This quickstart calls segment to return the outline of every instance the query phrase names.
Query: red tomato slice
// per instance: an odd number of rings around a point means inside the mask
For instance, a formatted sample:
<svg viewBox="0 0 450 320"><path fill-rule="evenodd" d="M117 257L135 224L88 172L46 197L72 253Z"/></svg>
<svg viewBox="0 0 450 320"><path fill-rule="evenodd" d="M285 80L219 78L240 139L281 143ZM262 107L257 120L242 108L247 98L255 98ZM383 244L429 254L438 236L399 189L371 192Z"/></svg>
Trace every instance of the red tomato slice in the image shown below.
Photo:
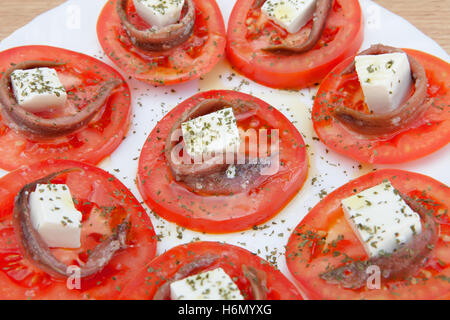
<svg viewBox="0 0 450 320"><path fill-rule="evenodd" d="M155 256L157 239L149 217L136 199L126 187L112 175L98 168L80 162L59 160L50 160L21 168L0 179L0 299L114 299L119 295L123 287L135 276L135 272L144 266ZM55 178L51 183L68 184L77 209L83 213L81 249L50 249L58 259L69 265L77 264L87 259L87 251L91 250L112 233L112 230L128 215L132 225L127 238L128 248L117 253L106 267L96 276L81 281L81 289L68 290L65 280L57 280L40 270L24 257L18 247L16 236L12 224L12 214L15 196L24 185L55 172L70 168L81 168L83 171L74 171Z"/></svg>
<svg viewBox="0 0 450 320"><path fill-rule="evenodd" d="M140 158L138 172L138 187L146 203L160 216L187 228L212 233L223 233L247 229L266 221L280 211L296 194L301 188L307 176L307 159L305 145L301 135L288 119L271 106L259 99L243 93L232 91L219 90L200 93L183 102L175 108L160 121L150 135L143 148ZM215 98L227 100L231 105L233 100L250 101L257 104L258 108L252 117L243 123L238 120L238 126L256 123L256 128L279 129L280 145L280 159L281 169L256 188L250 188L245 192L222 195L204 195L193 192L180 183L176 182L168 165L164 154L165 146L165 140L172 127L185 111L195 106L201 101Z"/></svg>
<svg viewBox="0 0 450 320"><path fill-rule="evenodd" d="M97 25L97 32L100 43L108 57L121 69L134 78L157 86L166 85L197 79L211 70L217 63L223 55L226 41L224 21L218 6L214 0L194 0L196 8L196 20L193 34L184 44L164 52L152 52L140 50L134 46L121 24L119 17L116 11L117 0L107 2L99 18ZM132 1L129 1L128 13L131 21L139 28L150 28L137 14Z"/></svg>
<svg viewBox="0 0 450 320"><path fill-rule="evenodd" d="M228 59L238 70L251 79L267 86L277 88L303 88L318 83L339 63L346 58L356 53L362 44L363 36L363 22L361 9L357 0L335 0L322 37L314 49L303 54L277 54L261 51L275 39L286 38L288 32L278 26L261 13L261 9L251 9L256 0L237 0L230 17L228 28L228 38L226 50ZM312 21L298 33L304 33L311 29Z"/></svg>
<svg viewBox="0 0 450 320"><path fill-rule="evenodd" d="M277 269L261 258L247 250L236 246L214 242L196 242L175 247L154 259L144 268L140 272L129 284L123 291L119 299L129 300L140 299L152 299L158 288L177 272L179 268L186 264L191 262L200 256L207 254L212 254L221 255L220 259L210 266L197 271L193 274L215 269L221 267L232 278L239 288L244 298L252 301L253 297L250 284L241 269L242 265L250 266L265 272L267 276L267 300L303 300L302 296L291 282Z"/></svg>
<svg viewBox="0 0 450 320"><path fill-rule="evenodd" d="M310 212L296 228L288 242L286 252L287 265L292 274L298 281L308 298L313 299L433 299L450 298L449 284L450 274L450 232L448 211L450 207L450 188L443 184L429 177L415 173L398 170L379 170L350 182L330 194L315 207ZM319 274L325 271L327 267L337 267L342 265L347 258L364 260L368 258L362 245L344 216L341 206L341 201L346 198L383 182L384 179L389 179L395 188L406 195L420 199L421 203L434 212L439 228L440 239L434 248L429 262L411 279L404 281L388 282L382 285L381 290L371 290L366 287L358 290L344 289L337 285L329 284L320 278Z"/></svg>
<svg viewBox="0 0 450 320"><path fill-rule="evenodd" d="M96 164L109 155L117 148L127 134L131 113L131 105L130 92L128 86L120 74L110 67L98 60L83 54L59 48L44 46L23 46L0 52L0 71L3 72L10 68L11 64L29 60L62 61L67 65L55 68L61 81L68 92L68 100L65 107L66 113L72 113L85 107L98 93L103 82L113 79L118 79L123 81L122 85L115 89L97 116L85 127L72 134L54 139L38 140L33 140L10 129L0 117L0 164L0 168L7 170L13 170L21 166L49 159L67 159ZM59 115L47 114L44 117L54 117Z"/></svg>
<svg viewBox="0 0 450 320"><path fill-rule="evenodd" d="M332 111L339 105L343 105L361 110L366 108L362 91L356 74L341 76L341 72L350 64L353 58L348 58L333 70L322 83L317 94L312 114L315 129L320 139L331 149L363 163L382 164L388 164L408 162L428 155L447 145L450 139L450 65L444 61L425 53L409 49L404 49L407 53L414 57L424 66L429 83L428 90L428 96L432 100L432 104L422 117L409 129L389 138L367 138L356 133L347 128L332 117Z"/></svg>

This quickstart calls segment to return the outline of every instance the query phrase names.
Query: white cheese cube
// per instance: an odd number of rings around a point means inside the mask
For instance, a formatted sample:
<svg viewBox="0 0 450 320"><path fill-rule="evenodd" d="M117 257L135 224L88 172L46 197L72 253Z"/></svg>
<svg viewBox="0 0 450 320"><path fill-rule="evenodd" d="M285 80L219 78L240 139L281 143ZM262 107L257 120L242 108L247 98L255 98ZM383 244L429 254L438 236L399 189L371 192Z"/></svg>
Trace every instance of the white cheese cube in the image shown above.
<svg viewBox="0 0 450 320"><path fill-rule="evenodd" d="M164 27L176 23L180 20L181 14L184 4L185 0L133 0L136 10L139 16L145 21L153 27Z"/></svg>
<svg viewBox="0 0 450 320"><path fill-rule="evenodd" d="M351 197L342 200L342 205L345 215L356 234L362 243L369 257L392 253L402 244L406 243L416 234L421 233L422 227L419 215L411 209L395 189L389 181L388 181L373 187L365 190Z"/></svg>
<svg viewBox="0 0 450 320"><path fill-rule="evenodd" d="M355 57L355 65L359 80L364 94L365 100L371 112L378 114L387 113L397 108L403 102L410 91L412 84L411 70L408 58L405 53L390 53L392 54L370 55L364 55Z"/></svg>
<svg viewBox="0 0 450 320"><path fill-rule="evenodd" d="M38 232L49 247L72 248L80 248L81 224L82 214L75 208L71 194L67 185L61 184L38 184L35 191L31 193L29 203L30 207L31 221L33 226Z"/></svg>
<svg viewBox="0 0 450 320"><path fill-rule="evenodd" d="M64 87L58 77L56 70L49 68L33 68L35 69L21 70L15 70L11 75L11 80L12 86L17 103L29 112L37 112L48 111L56 108L60 108L64 106L67 99L67 95Z"/></svg>
<svg viewBox="0 0 450 320"><path fill-rule="evenodd" d="M183 123L181 125L183 137L186 147L185 149L190 156L196 159L207 154L233 153L238 151L240 146L240 137L235 116L232 108L227 108L199 117Z"/></svg>
<svg viewBox="0 0 450 320"><path fill-rule="evenodd" d="M316 6L316 0L267 0L262 7L261 10L267 17L285 29L290 33L296 33L312 19Z"/></svg>
<svg viewBox="0 0 450 320"><path fill-rule="evenodd" d="M171 283L170 287L172 300L244 300L244 299L239 289L229 276L221 267L213 270L197 274L175 282Z"/></svg>

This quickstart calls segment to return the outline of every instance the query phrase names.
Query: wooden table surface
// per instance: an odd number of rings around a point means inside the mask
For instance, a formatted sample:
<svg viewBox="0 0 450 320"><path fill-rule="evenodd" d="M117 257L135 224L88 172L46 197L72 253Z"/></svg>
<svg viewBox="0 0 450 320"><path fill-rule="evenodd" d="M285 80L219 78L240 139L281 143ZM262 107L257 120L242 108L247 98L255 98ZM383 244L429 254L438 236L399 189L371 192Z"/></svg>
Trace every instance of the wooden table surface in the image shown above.
<svg viewBox="0 0 450 320"><path fill-rule="evenodd" d="M379 4L408 20L426 34L435 40L448 52L450 52L450 25L449 21L450 15L450 0L374 0ZM64 2L64 0L2 0L0 7L0 40L12 33L16 29L26 24L36 16Z"/></svg>

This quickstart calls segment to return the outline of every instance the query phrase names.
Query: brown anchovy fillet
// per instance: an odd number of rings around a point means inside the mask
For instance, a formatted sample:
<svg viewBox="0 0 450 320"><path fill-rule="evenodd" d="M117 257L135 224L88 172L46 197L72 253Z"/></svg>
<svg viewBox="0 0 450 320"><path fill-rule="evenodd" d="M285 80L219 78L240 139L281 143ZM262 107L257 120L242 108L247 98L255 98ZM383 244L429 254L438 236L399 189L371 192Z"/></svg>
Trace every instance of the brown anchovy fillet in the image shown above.
<svg viewBox="0 0 450 320"><path fill-rule="evenodd" d="M138 30L130 21L127 14L127 10L128 0L119 0L117 3L116 9L122 24L134 45L142 50L155 51L166 51L183 43L192 35L195 23L195 6L192 0L186 0L184 7L187 7L187 14L177 23L160 28L152 28L145 30Z"/></svg>
<svg viewBox="0 0 450 320"><path fill-rule="evenodd" d="M252 290L254 300L266 300L268 291L267 286L267 277L266 273L262 271L250 266L242 265L242 270L245 277L249 280Z"/></svg>
<svg viewBox="0 0 450 320"><path fill-rule="evenodd" d="M392 279L405 279L415 274L420 268L431 252L435 244L438 240L437 226L433 215L429 211L416 201L404 195L401 196L413 210L419 214L424 221L422 232L414 236L408 243L404 244L394 253L371 258L366 261L356 261L351 263L324 273L320 274L320 278L332 284L340 285L345 288L355 289L359 289L365 286L369 276L366 271L369 266L378 266L382 274L382 278L387 280Z"/></svg>
<svg viewBox="0 0 450 320"><path fill-rule="evenodd" d="M2 115L14 125L14 129L20 130L23 133L38 137L47 138L53 138L63 136L72 133L88 124L104 104L109 97L111 93L122 81L117 80L112 80L107 82L102 86L92 102L80 111L73 115L60 117L53 119L48 119L40 117L23 109L17 102L11 91L11 74L16 70L43 67L57 67L65 64L51 61L26 61L17 64L7 70L0 81L0 100Z"/></svg>
<svg viewBox="0 0 450 320"><path fill-rule="evenodd" d="M332 4L333 0L318 0L316 3L316 7L313 20L313 25L307 40L301 43L297 43L295 36L293 39L283 40L281 44L276 45L272 45L263 49L263 50L268 51L280 51L290 53L297 53L295 54L303 53L309 51L314 48L317 43L320 39L324 31L328 17L330 13L332 8ZM261 5L266 1L260 1Z"/></svg>
<svg viewBox="0 0 450 320"><path fill-rule="evenodd" d="M204 162L200 163L184 164L186 163L176 163L172 157L172 152L174 148L179 142L174 140L173 134L181 128L182 123L201 116L224 109L225 107L229 107L231 103L224 100L216 99L208 99L201 102L195 107L185 112L176 123L175 123L166 139L165 155L168 163L177 181L182 181L185 177L194 176L204 176L225 170L229 166L224 159L224 154L217 155L210 159L206 159ZM252 104L242 101L241 104L253 108Z"/></svg>
<svg viewBox="0 0 450 320"><path fill-rule="evenodd" d="M206 254L191 262L182 266L174 275L161 286L157 290L152 300L170 300L170 284L176 281L183 279L187 277L194 271L200 268L205 268L210 266L214 263L220 258L218 255L210 254Z"/></svg>
<svg viewBox="0 0 450 320"><path fill-rule="evenodd" d="M262 174L264 169L269 168L274 162L273 158L255 158L245 157L245 163L239 164L239 162L235 164L235 176L232 178L228 178L226 170L217 172L211 174L200 176L185 176L181 179L185 185L194 192L198 192L204 194L217 195L225 195L236 194L257 188L260 186L272 176Z"/></svg>
<svg viewBox="0 0 450 320"><path fill-rule="evenodd" d="M385 114L368 114L343 106L337 107L334 112L334 116L347 127L358 133L371 136L373 135L378 136L386 134L392 134L407 128L427 110L429 106L427 102L427 92L428 80L423 66L414 58L408 55L413 80L415 81L415 92L406 102L395 110ZM379 44L371 46L368 50L363 51L358 55L374 55L399 52L404 54L404 50ZM343 75L354 72L355 68L354 62L342 72Z"/></svg>
<svg viewBox="0 0 450 320"><path fill-rule="evenodd" d="M57 278L68 277L72 275L69 271L67 265L58 260L51 252L48 246L31 224L29 201L30 194L36 189L37 184L49 183L54 178L59 175L81 169L77 168L73 168L54 173L48 176L26 185L22 188L16 197L15 202L13 216L13 222L19 245L24 256L35 264L38 268L51 275ZM126 248L126 239L129 227L128 218L118 226L114 234L93 249L86 263L80 267L80 277L85 278L96 274L102 270L119 250Z"/></svg>

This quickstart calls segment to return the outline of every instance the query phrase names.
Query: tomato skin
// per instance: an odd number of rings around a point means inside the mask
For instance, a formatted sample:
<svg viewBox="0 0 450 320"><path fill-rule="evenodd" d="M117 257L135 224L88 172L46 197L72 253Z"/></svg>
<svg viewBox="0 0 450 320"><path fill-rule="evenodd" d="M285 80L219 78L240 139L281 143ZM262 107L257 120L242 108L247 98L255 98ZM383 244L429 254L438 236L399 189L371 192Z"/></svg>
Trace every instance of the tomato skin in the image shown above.
<svg viewBox="0 0 450 320"><path fill-rule="evenodd" d="M102 82L114 79L122 81L121 85L113 91L104 108L89 124L76 132L64 137L42 140L27 138L22 134L10 129L0 116L0 151L2 155L0 159L0 168L7 170L14 170L23 165L28 165L38 161L56 158L73 160L96 164L112 153L119 145L127 134L131 115L131 104L130 91L124 79L114 69L98 60L83 54L64 49L46 46L24 46L10 49L0 52L0 71L4 72L14 63L30 60L61 61L66 62L65 66L55 68L68 93L68 102L65 109L71 109L85 106L85 99L91 99L97 94Z"/></svg>
<svg viewBox="0 0 450 320"><path fill-rule="evenodd" d="M300 287L309 299L443 299L449 296L449 285L447 280L450 275L450 250L448 242L449 230L445 228L445 221L448 221L448 210L450 206L450 188L442 183L423 175L405 171L391 169L377 171L356 179L337 189L316 205L296 228L289 239L286 250L286 257L287 265L291 273L297 280ZM409 196L415 196L426 200L422 203L429 209L433 209L440 232L440 238L431 255L430 260L438 259L440 269L436 270L426 265L422 268L419 274L409 281L389 283L380 290L372 290L365 288L358 290L345 289L325 282L318 276L329 266L341 266L345 254L351 258L364 260L368 258L362 245L345 219L341 206L341 200L361 191L381 183L384 179L389 179L396 189ZM314 257L307 249L310 242L320 244L321 248L319 253L316 246ZM339 235L343 236L342 240L330 245ZM329 252L323 253L326 242Z"/></svg>
<svg viewBox="0 0 450 320"><path fill-rule="evenodd" d="M155 256L157 239L149 217L136 199L120 181L105 171L87 164L73 161L55 160L50 160L27 167L23 167L11 173L0 179L0 232L2 236L0 240L0 299L115 299L128 281L134 277L136 270L142 268ZM77 207L83 213L82 246L94 247L100 242L92 237L90 228L99 234L105 230L112 231L125 217L129 217L131 224L131 228L128 233L127 240L129 247L117 253L106 267L98 274L92 278L81 280L81 290L68 290L66 284L66 280L56 280L38 269L23 257L17 245L16 235L11 228L14 199L19 190L26 184L55 172L70 168L82 168L68 174L64 177L53 180L54 183L66 183L69 187ZM69 265L72 257L79 251L64 249L52 249L53 253L62 261ZM95 219L88 218L89 213L83 206L93 208L83 203L88 201L103 209ZM19 273L30 276L22 280ZM90 219L87 225L85 219ZM16 276L10 272L17 272ZM106 230L105 223L109 226ZM30 281L25 282L29 277Z"/></svg>
<svg viewBox="0 0 450 320"><path fill-rule="evenodd" d="M248 229L266 221L279 212L297 193L302 187L307 175L307 159L305 147L302 136L292 124L280 112L261 100L246 94L233 91L219 90L200 93L183 102L175 108L160 121L151 133L144 146L140 156L137 180L139 190L144 200L151 209L163 218L190 229L211 233L224 233ZM265 121L273 128L280 128L280 160L286 164L287 172L280 172L269 178L268 183L257 188L244 192L228 195L212 195L204 196L194 193L175 181L164 155L165 140L175 122L187 110L193 107L203 99L218 99L251 101L259 106L256 117Z"/></svg>
<svg viewBox="0 0 450 320"><path fill-rule="evenodd" d="M332 117L332 110L341 103L354 108L363 108L365 104L361 88L355 75L339 76L345 67L351 63L353 57L344 61L331 72L322 83L317 94L312 113L312 117L315 130L319 137L330 149L363 163L380 164L392 164L408 162L424 157L446 146L450 140L450 65L444 61L425 53L410 49L403 50L415 58L424 66L429 83L428 90L428 96L434 101L425 113L408 129L388 138L366 138L353 132Z"/></svg>
<svg viewBox="0 0 450 320"><path fill-rule="evenodd" d="M191 262L197 257L206 254L221 255L219 261L208 267L197 271L195 273L211 270L221 267L233 279L238 278L235 282L246 299L252 299L251 289L248 280L245 278L241 269L242 265L251 266L265 272L267 276L268 300L303 300L302 296L295 287L280 271L269 264L268 262L247 250L236 246L217 242L195 242L175 247L154 259L144 268L140 272L129 284L123 291L119 299L127 300L144 299L148 300L152 299L157 290L166 280L174 275L180 267L187 263Z"/></svg>
<svg viewBox="0 0 450 320"><path fill-rule="evenodd" d="M275 88L284 88L299 89L319 83L336 65L346 58L355 54L359 49L363 40L363 22L361 9L357 0L341 0L335 1L324 34L316 47L312 50L300 55L288 55L265 53L260 50L268 45L268 40L253 40L246 37L248 31L246 27L254 0L237 0L230 17L228 28L228 37L226 50L227 56L232 65L249 78L264 85ZM283 33L276 25L264 17L264 23L261 24ZM331 40L326 34L332 34Z"/></svg>
<svg viewBox="0 0 450 320"><path fill-rule="evenodd" d="M99 41L103 49L110 59L122 70L134 78L156 86L169 85L196 79L210 71L219 61L224 54L226 39L225 27L222 15L215 0L193 0L196 7L196 24L194 28L194 34L183 44L166 52L145 52L134 47L130 41L122 26L116 10L117 0L107 2L101 13L97 23L97 32ZM133 21L138 20L135 24L142 24L138 16L136 17L134 5L130 5L130 12L134 14ZM120 37L126 42L121 42Z"/></svg>

